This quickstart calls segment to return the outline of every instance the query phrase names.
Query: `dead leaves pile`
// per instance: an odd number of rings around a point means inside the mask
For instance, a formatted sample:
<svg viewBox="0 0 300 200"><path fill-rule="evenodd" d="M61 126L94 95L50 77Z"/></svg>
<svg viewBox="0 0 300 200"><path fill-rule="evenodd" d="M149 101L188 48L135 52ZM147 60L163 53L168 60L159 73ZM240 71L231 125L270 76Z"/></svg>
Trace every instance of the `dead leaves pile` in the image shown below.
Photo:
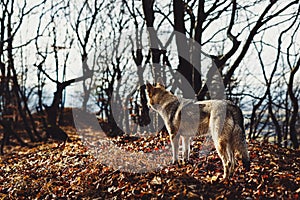
<svg viewBox="0 0 300 200"><path fill-rule="evenodd" d="M262 199L266 198L281 199L299 199L300 185L300 151L282 148L268 143L260 143L252 141L249 145L251 160L251 170L246 173L241 165L238 166L234 175L230 180L222 180L222 167L221 162L215 151L211 151L205 156L199 156L202 140L194 141L191 159L191 163L179 166L167 165L156 171L149 171L141 174L123 171L102 163L91 154L78 137L73 129L69 129L68 135L72 135L73 143L68 143L63 151L53 148L57 145L53 143L40 144L31 148L12 147L5 155L0 157L0 199L50 199L63 197L72 199L83 198L90 199L94 198L103 199L111 198L116 199L179 199L187 198L194 199ZM169 143L167 136L161 134L157 137L133 138L127 136L116 138L112 140L115 145L128 151L143 151L144 153L168 149ZM129 162L139 162L133 159Z"/></svg>

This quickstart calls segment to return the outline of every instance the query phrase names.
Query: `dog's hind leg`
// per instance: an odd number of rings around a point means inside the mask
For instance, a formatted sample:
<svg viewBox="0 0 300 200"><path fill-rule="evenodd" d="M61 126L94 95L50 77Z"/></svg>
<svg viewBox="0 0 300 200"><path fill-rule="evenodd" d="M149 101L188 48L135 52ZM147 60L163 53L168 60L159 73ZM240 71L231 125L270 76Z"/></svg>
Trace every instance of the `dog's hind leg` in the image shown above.
<svg viewBox="0 0 300 200"><path fill-rule="evenodd" d="M228 139L225 134L225 137L224 134L224 128L228 128L227 126L223 127L224 123L224 118L222 118L222 115L217 115L212 112L210 120L209 130L210 129L213 141L217 151L222 161L224 172L223 177L224 179L229 177L230 175L230 169L232 162L231 164L230 158L227 152L228 145Z"/></svg>
<svg viewBox="0 0 300 200"><path fill-rule="evenodd" d="M181 137L182 139L182 153L184 162L188 162L189 161L190 149L190 137L188 136L183 136Z"/></svg>
<svg viewBox="0 0 300 200"><path fill-rule="evenodd" d="M235 167L235 163L234 150L231 145L227 144L227 148L228 162L229 171L227 172L229 173L228 176L231 176L233 174Z"/></svg>
<svg viewBox="0 0 300 200"><path fill-rule="evenodd" d="M217 147L216 148L219 155L222 161L224 173L223 176L224 180L225 178L229 178L230 174L230 169L232 164L228 155L227 150L227 146L226 142L219 141L218 143L219 143Z"/></svg>
<svg viewBox="0 0 300 200"><path fill-rule="evenodd" d="M173 164L177 164L178 163L178 159L179 143L179 138L177 134L176 136L170 137L171 139L172 152L173 158L172 162Z"/></svg>

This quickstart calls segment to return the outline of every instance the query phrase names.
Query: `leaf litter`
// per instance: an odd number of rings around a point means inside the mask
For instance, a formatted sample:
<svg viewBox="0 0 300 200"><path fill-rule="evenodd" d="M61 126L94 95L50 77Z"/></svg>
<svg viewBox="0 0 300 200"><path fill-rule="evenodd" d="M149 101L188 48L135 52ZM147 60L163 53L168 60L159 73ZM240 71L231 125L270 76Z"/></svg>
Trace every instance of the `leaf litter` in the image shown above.
<svg viewBox="0 0 300 200"><path fill-rule="evenodd" d="M108 145L100 145L96 139L93 145L94 149L82 144L85 142L77 135L75 129L69 127L65 129L73 141L66 144L65 150L54 148L57 144L49 142L39 144L33 147L10 147L6 149L6 154L0 157L0 199L46 199L63 198L76 199L80 198L85 199L179 199L187 198L196 199L299 199L300 185L300 151L284 148L268 143L262 143L255 141L249 142L249 149L251 160L251 171L245 172L240 162L234 174L228 181L221 178L223 173L222 164L216 152L212 149L203 155L203 138L195 138L192 148L190 162L177 165L169 164L171 156L169 139L167 134L159 133L155 136L141 137L125 136L109 139ZM151 159L159 161L150 163L148 154L152 155ZM112 146L120 149L116 151L109 151ZM159 162L164 163L157 167ZM92 151L96 149L98 154ZM130 170L131 164L134 169ZM141 168L136 169L137 165Z"/></svg>

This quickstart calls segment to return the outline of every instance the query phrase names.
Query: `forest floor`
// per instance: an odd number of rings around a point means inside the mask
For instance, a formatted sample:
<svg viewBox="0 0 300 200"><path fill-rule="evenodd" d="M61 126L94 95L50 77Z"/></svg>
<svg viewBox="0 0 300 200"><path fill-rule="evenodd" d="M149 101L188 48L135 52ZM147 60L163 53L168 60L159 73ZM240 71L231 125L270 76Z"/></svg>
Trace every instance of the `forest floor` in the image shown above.
<svg viewBox="0 0 300 200"><path fill-rule="evenodd" d="M98 153L100 157L90 153L89 146L84 145L74 127L63 127L73 141L67 143L64 149L56 148L57 142L50 140L46 143L35 144L30 147L10 146L5 146L5 155L0 156L0 199L52 199L56 198L85 199L195 199L299 199L300 187L300 151L278 147L269 143L261 143L253 141L249 142L249 149L251 160L251 170L246 173L240 163L232 177L228 180L222 180L223 171L221 162L215 150L211 149L206 155L200 156L201 146L205 141L198 139L194 140L191 155L191 163L178 165L164 164L152 170L150 161L141 157L125 157L132 152L139 152L144 155L151 154L155 156L154 152L159 152L171 158L168 136L161 133L156 136L147 136L138 138L125 136L110 139L111 144L125 152L118 157L113 151L107 150L102 153L100 146ZM139 165L146 170L140 173L125 167L118 167L109 164L115 160L115 164L122 159L127 159L126 163L135 166ZM159 159L165 160L158 156Z"/></svg>

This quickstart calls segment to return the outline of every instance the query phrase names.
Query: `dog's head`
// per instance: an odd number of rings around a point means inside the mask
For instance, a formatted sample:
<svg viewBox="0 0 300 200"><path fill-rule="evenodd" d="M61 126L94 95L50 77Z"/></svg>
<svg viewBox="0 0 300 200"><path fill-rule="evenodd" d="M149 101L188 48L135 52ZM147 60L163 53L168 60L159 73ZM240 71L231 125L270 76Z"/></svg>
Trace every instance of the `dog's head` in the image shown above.
<svg viewBox="0 0 300 200"><path fill-rule="evenodd" d="M146 88L148 99L148 106L154 110L158 111L162 104L162 101L167 97L165 96L169 93L165 88L165 86L160 83L153 84L153 85L148 82L146 84Z"/></svg>

